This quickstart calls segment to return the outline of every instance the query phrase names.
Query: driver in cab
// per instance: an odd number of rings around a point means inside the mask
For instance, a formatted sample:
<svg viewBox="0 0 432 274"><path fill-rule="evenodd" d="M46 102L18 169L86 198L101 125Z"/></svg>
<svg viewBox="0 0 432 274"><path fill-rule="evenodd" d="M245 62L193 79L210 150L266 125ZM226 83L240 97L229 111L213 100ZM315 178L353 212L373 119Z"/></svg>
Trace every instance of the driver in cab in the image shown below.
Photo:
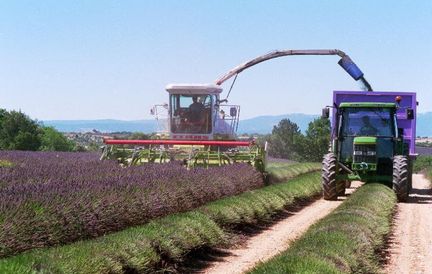
<svg viewBox="0 0 432 274"><path fill-rule="evenodd" d="M201 102L198 102L198 98L197 96L193 96L192 99L193 103L189 106L189 120L191 123L198 124L202 123L203 120L205 107L204 106Z"/></svg>
<svg viewBox="0 0 432 274"><path fill-rule="evenodd" d="M363 116L362 119L363 125L360 129L360 134L362 135L371 136L375 136L378 134L378 130L370 123L370 119L369 116Z"/></svg>

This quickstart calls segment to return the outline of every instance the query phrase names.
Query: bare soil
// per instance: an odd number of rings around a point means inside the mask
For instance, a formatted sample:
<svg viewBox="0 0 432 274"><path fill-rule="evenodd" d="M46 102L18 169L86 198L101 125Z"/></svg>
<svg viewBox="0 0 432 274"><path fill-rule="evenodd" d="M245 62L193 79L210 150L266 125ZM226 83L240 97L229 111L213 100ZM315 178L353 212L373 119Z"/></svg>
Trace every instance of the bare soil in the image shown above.
<svg viewBox="0 0 432 274"><path fill-rule="evenodd" d="M251 269L260 262L266 261L288 248L292 242L298 238L313 224L327 215L343 202L346 197L342 197L337 201L326 201L322 199L316 201L301 210L294 212L287 218L281 220L261 233L246 239L246 241L240 248L223 250L226 255L220 260L212 264L202 272L215 274L218 273L224 274L233 273L242 273ZM348 195L353 192L356 188L360 186L360 182L354 182L351 187L347 191Z"/></svg>
<svg viewBox="0 0 432 274"><path fill-rule="evenodd" d="M389 256L384 271L387 273L432 273L432 196L431 183L422 175L416 173L413 177L413 188L409 196L407 203L399 203L397 209L394 224L393 234L390 238L390 242L388 252Z"/></svg>

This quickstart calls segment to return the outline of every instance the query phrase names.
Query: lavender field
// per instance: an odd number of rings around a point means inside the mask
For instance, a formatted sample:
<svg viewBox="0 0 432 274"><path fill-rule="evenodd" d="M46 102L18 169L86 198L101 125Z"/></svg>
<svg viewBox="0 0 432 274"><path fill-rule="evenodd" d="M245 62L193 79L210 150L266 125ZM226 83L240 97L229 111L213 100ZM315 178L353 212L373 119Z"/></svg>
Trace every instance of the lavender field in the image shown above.
<svg viewBox="0 0 432 274"><path fill-rule="evenodd" d="M97 154L82 153L35 152L1 151L0 159L0 256L5 257L30 249L38 247L60 245L83 239L93 238L128 227L143 224L154 218L177 212L187 211L214 200L240 193L263 186L262 176L252 167L246 164L230 165L216 168L187 170L177 163L162 165L152 164L136 167L122 168L114 161L99 161Z"/></svg>

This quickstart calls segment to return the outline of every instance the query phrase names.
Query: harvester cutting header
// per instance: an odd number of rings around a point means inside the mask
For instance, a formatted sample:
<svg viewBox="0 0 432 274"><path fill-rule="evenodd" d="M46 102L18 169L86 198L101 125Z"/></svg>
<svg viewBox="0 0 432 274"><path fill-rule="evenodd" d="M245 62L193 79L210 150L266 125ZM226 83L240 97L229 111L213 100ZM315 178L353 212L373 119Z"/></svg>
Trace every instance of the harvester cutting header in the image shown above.
<svg viewBox="0 0 432 274"><path fill-rule="evenodd" d="M240 111L240 106L227 104L227 100L239 73L255 65L268 60L285 56L302 55L336 55L341 57L338 64L357 81L361 82L365 90L372 91L372 87L366 80L362 72L344 51L333 50L288 50L276 51L260 56L238 66L216 80L214 84L169 84L166 88L169 95L169 103L155 106L152 111L158 121L166 122L160 135L160 139L154 140L105 140L106 147L104 148L102 158L116 158L124 164L131 165L152 162L162 163L175 160L179 160L185 163L188 167L199 166L221 165L239 162L246 162L255 166L259 171L264 172L265 168L265 147L261 147L252 140L239 140L236 135L238 127ZM235 76L228 93L224 99L220 98L222 91L221 84ZM161 120L164 113L167 118Z"/></svg>

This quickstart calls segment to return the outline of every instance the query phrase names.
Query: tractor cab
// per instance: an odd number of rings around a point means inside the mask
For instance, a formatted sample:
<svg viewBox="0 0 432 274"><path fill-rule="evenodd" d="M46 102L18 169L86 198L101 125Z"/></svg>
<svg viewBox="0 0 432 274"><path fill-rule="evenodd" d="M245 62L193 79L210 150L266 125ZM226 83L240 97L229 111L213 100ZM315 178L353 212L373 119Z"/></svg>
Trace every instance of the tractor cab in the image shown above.
<svg viewBox="0 0 432 274"><path fill-rule="evenodd" d="M198 140L211 140L215 139L224 140L234 140L237 127L240 107L233 105L221 105L220 95L222 88L216 85L208 84L170 84L165 88L169 94L168 123L169 134L171 139Z"/></svg>
<svg viewBox="0 0 432 274"><path fill-rule="evenodd" d="M355 171L366 172L378 172L378 175L387 176L391 176L392 172L392 164L391 162L393 155L402 153L399 142L396 142L398 135L396 113L397 108L395 103L341 103L339 107L337 135L339 140L338 148L339 160Z"/></svg>

